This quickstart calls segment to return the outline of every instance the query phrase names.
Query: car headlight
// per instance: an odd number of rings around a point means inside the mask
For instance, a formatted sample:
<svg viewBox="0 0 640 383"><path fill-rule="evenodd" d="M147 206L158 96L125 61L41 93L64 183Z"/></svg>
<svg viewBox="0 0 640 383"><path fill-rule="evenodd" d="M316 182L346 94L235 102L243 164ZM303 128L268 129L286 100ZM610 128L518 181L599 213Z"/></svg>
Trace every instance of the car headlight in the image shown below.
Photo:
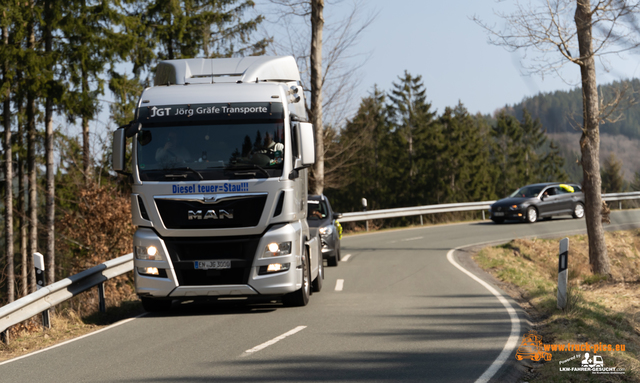
<svg viewBox="0 0 640 383"><path fill-rule="evenodd" d="M145 260L163 260L159 253L157 248L152 245L150 246L134 246L135 255L136 259Z"/></svg>
<svg viewBox="0 0 640 383"><path fill-rule="evenodd" d="M330 226L326 226L319 229L319 232L321 236L327 236L332 234L333 230L334 229Z"/></svg>
<svg viewBox="0 0 640 383"><path fill-rule="evenodd" d="M511 210L516 210L520 209L520 206L518 205L512 205L508 208Z"/></svg>
<svg viewBox="0 0 640 383"><path fill-rule="evenodd" d="M291 254L291 241L287 242L277 243L275 242L269 243L266 247L263 254L263 258L266 257L286 255Z"/></svg>

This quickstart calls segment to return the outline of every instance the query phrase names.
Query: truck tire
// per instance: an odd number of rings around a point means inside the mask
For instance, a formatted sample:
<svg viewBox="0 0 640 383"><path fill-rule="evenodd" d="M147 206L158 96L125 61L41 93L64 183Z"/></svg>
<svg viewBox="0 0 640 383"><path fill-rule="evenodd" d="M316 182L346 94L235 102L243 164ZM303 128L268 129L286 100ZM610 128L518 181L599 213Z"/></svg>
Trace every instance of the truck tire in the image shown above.
<svg viewBox="0 0 640 383"><path fill-rule="evenodd" d="M294 307L307 306L311 292L311 282L309 262L309 256L307 251L305 249L305 256L303 257L302 264L303 281L302 285L300 289L294 292L287 294L283 297L283 302L285 306Z"/></svg>
<svg viewBox="0 0 640 383"><path fill-rule="evenodd" d="M323 261L321 257L320 259L318 273L318 274L312 285L313 291L314 292L320 292L322 288L323 284L324 274L324 270Z"/></svg>
<svg viewBox="0 0 640 383"><path fill-rule="evenodd" d="M145 297L141 298L143 308L148 312L158 312L167 311L171 308L172 300L163 299L143 298Z"/></svg>

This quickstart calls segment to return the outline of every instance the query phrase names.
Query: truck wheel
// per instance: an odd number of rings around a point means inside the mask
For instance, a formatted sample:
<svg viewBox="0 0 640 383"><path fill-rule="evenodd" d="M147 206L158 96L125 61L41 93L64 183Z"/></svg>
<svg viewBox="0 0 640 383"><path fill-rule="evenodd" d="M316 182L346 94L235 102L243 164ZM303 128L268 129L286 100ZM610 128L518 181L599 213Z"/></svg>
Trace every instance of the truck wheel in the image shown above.
<svg viewBox="0 0 640 383"><path fill-rule="evenodd" d="M322 288L323 284L324 274L324 268L322 259L320 259L319 265L318 274L312 285L313 291L314 292L320 292Z"/></svg>
<svg viewBox="0 0 640 383"><path fill-rule="evenodd" d="M171 307L172 301L167 299L161 299L145 298L141 298L143 308L148 312L157 312L168 311Z"/></svg>
<svg viewBox="0 0 640 383"><path fill-rule="evenodd" d="M309 258L308 254L305 249L305 255L302 260L302 265L303 281L302 285L300 289L294 292L287 294L283 297L283 303L287 306L293 307L306 306L309 300L311 292L311 283L309 263Z"/></svg>

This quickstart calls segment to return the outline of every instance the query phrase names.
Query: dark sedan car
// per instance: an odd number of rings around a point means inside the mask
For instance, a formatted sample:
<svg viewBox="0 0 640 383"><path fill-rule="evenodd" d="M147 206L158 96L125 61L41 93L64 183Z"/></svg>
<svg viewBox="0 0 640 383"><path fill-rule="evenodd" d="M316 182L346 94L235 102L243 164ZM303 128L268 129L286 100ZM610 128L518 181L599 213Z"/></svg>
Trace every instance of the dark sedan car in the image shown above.
<svg viewBox="0 0 640 383"><path fill-rule="evenodd" d="M580 186L575 184L549 183L539 183L525 186L517 190L508 197L495 202L490 207L490 216L493 221L497 223L502 223L506 220L519 220L532 223L542 218L549 219L553 216L558 215L570 214L575 218L582 218L584 215L584 196Z"/></svg>
<svg viewBox="0 0 640 383"><path fill-rule="evenodd" d="M332 211L329 201L324 195L308 195L308 205L307 220L313 236L317 230L321 239L321 248L323 259L327 259L328 266L337 266L340 259L340 244L339 233L335 224L336 220L340 218L341 214Z"/></svg>

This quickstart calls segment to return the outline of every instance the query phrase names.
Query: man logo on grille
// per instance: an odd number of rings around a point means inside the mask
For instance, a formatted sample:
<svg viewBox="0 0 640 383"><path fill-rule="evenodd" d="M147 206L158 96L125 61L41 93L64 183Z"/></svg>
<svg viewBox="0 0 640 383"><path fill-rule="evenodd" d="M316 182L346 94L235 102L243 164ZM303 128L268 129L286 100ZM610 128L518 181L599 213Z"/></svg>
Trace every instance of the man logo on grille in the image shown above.
<svg viewBox="0 0 640 383"><path fill-rule="evenodd" d="M188 210L188 220L217 219L233 219L234 217L232 208L228 210L221 209L216 212L215 210L208 210L203 214L202 210L194 211Z"/></svg>

